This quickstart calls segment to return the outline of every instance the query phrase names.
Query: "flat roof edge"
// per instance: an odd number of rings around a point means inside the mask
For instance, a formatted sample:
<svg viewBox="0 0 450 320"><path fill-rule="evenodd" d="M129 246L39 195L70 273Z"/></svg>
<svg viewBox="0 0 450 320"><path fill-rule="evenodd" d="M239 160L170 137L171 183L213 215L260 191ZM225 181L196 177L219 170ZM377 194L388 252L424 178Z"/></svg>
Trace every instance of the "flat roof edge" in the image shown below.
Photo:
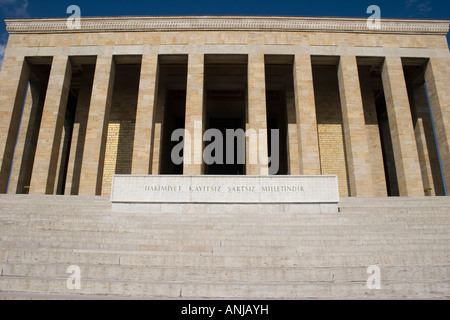
<svg viewBox="0 0 450 320"><path fill-rule="evenodd" d="M450 20L381 19L380 29L370 29L367 23L367 18L308 17L250 16L133 16L131 17L82 17L80 28L76 29L69 29L67 25L68 18L38 18L16 19L5 19L7 30L10 34L19 33L69 33L92 32L119 32L142 31L190 31L194 30L209 31L300 31L305 31L372 33L415 34L437 34L446 35L449 31Z"/></svg>

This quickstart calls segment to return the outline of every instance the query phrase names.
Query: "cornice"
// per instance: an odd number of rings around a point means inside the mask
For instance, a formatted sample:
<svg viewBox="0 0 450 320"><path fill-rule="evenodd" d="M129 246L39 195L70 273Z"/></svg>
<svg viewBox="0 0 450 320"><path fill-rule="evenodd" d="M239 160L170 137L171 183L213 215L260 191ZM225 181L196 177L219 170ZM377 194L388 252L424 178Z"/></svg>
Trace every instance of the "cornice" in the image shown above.
<svg viewBox="0 0 450 320"><path fill-rule="evenodd" d="M327 18L305 17L262 17L224 16L190 16L154 17L146 17L87 17L81 18L81 29L68 29L66 18L31 19L5 19L7 30L10 34L31 33L41 33L45 34L56 33L119 32L142 31L252 31L299 31L370 33L415 34L423 34L446 35L449 31L449 20L415 20L381 19L381 29L370 30L367 25L367 19L355 18Z"/></svg>

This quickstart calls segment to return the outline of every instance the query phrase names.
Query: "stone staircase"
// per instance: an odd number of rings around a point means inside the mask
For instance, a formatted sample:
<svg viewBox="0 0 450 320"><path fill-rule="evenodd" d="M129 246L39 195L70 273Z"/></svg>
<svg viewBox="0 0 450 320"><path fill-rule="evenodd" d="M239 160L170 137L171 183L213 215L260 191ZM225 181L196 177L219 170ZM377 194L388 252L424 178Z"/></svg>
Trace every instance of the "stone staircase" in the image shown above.
<svg viewBox="0 0 450 320"><path fill-rule="evenodd" d="M110 200L104 197L64 196L0 195L0 299L204 299L347 299L450 298L450 198L342 198L339 214L287 214L274 212L257 214L227 213L112 213ZM72 275L66 271L72 265L79 266L81 274L81 289L67 289L67 279ZM373 264L380 268L381 289L369 289L367 268Z"/></svg>

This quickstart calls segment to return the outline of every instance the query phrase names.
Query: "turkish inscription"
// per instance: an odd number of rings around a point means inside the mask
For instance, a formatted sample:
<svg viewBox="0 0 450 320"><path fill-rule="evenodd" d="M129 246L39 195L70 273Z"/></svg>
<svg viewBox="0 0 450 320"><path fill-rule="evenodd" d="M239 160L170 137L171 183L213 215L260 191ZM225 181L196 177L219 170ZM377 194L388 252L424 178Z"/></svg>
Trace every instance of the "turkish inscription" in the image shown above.
<svg viewBox="0 0 450 320"><path fill-rule="evenodd" d="M186 191L192 192L221 192L223 191L231 193L234 192L304 192L304 186L298 185L269 186L261 186L258 190L256 186L230 186L226 187L220 186L215 186L201 185L199 186L188 186ZM144 191L157 192L181 192L186 190L186 187L179 185L144 185Z"/></svg>
<svg viewBox="0 0 450 320"><path fill-rule="evenodd" d="M337 203L339 199L337 177L333 176L205 176L151 176L115 175L113 181L113 185L111 197L112 202L130 203L134 202L151 203L275 203Z"/></svg>

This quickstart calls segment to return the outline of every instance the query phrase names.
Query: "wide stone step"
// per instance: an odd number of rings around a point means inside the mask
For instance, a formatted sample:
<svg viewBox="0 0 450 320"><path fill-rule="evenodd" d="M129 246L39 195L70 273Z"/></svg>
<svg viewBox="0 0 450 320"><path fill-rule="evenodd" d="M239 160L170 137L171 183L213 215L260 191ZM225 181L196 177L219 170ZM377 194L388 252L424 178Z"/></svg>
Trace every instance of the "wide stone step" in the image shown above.
<svg viewBox="0 0 450 320"><path fill-rule="evenodd" d="M53 263L76 264L109 264L132 265L163 266L184 266L189 267L200 266L261 267L267 266L276 267L313 267L326 266L333 267L366 266L375 264L381 266L401 266L405 265L436 266L450 265L450 253L447 249L443 250L428 250L424 252L386 253L363 252L355 254L343 254L338 252L333 254L301 253L294 255L243 255L217 255L210 253L174 252L107 252L91 252L87 250L77 250L71 251L52 249L52 251L26 250L8 251L7 256L7 262L12 263L16 262L23 263Z"/></svg>
<svg viewBox="0 0 450 320"><path fill-rule="evenodd" d="M12 209L0 208L0 216L10 217L15 220L21 219L25 219L29 220L35 218L39 219L56 220L67 218L81 219L85 216L88 220L93 216L95 218L109 217L126 219L126 217L118 216L113 214L107 209L103 210L93 209L89 211L83 212L77 207L60 207L53 209L44 208L35 208L26 210L19 208ZM435 216L444 218L447 217L450 207L422 208L413 207L409 208L341 208L341 212L328 216L324 214L320 218L327 219L335 219L341 217L349 217L358 220L358 218L370 220L370 216L378 215L402 218L406 219L412 215L417 215L418 218L431 217ZM266 213L262 214L232 213L228 213L230 217L220 217L220 213L211 212L208 218L212 220L217 219L222 219L226 221L232 220L232 217L241 219L244 221L251 221L269 219L279 220L294 217L298 219L312 217L315 213L307 213L288 214L277 212ZM177 220L177 219L183 220L183 216L190 218L192 214L195 217L201 217L199 212L183 213L174 213L169 212L161 214L169 221ZM155 213L147 212L144 217L131 214L128 219L132 217L137 221L141 218L157 217ZM35 213L40 211L46 211L45 214L38 215ZM385 214L388 210L389 215ZM67 212L63 214L60 212Z"/></svg>
<svg viewBox="0 0 450 320"><path fill-rule="evenodd" d="M220 267L173 267L169 266L163 267L133 266L105 265L79 264L81 280L92 280L113 281L117 279L136 281L142 280L151 281L158 281L201 282L208 281L231 282L333 282L366 281L369 276L366 266L362 267L333 268L327 267L308 268L296 267L277 268L269 267L250 267L246 268ZM450 280L448 273L450 266L431 266L427 267L411 266L387 267L381 269L381 277L383 281L408 281L412 279L419 281L436 281L444 279ZM3 265L2 276L45 278L67 278L72 274L67 272L68 265L60 264L22 264L18 263L12 264L8 263Z"/></svg>
<svg viewBox="0 0 450 320"><path fill-rule="evenodd" d="M282 225L288 222L298 223L302 224L309 223L332 223L338 221L348 220L348 223L360 224L377 222L378 221L420 221L428 219L440 219L444 221L448 221L450 214L450 207L428 208L424 209L420 208L412 208L408 209L402 208L371 208L367 209L353 208L343 209L341 213L331 214L284 214L280 213L266 214L243 214L237 213L221 214L213 213L209 214L191 213L166 213L162 214L148 213L136 215L132 214L128 216L117 215L107 211L103 213L95 210L81 214L77 208L60 207L53 213L49 213L47 208L40 209L36 208L29 212L16 209L16 211L6 210L0 207L0 216L2 221L23 221L27 222L34 221L54 221L110 223L122 221L126 221L134 223L144 223L154 219L161 223L176 224L185 221L200 224L204 222L211 223L229 223L239 219L242 223L271 222ZM46 213L39 213L41 211Z"/></svg>
<svg viewBox="0 0 450 320"><path fill-rule="evenodd" d="M388 246L384 245L344 246L308 246L298 243L297 245L264 247L265 246L215 246L212 248L212 252L217 255L228 254L232 253L239 254L244 254L248 256L264 254L271 255L276 253L283 254L310 253L319 254L330 254L338 252L344 254L359 254L363 252L368 252L379 253L383 252L387 253L394 252L400 253L409 252L425 252L430 249L430 244L420 244L404 246L392 244ZM440 245L433 245L433 250L439 250L446 251L450 246L450 242ZM148 246L142 245L140 249L154 249L154 246Z"/></svg>
<svg viewBox="0 0 450 320"><path fill-rule="evenodd" d="M374 214L385 214L387 210L390 212L391 216L395 216L417 214L427 215L428 214L432 215L439 214L448 215L449 209L450 211L450 206L442 206L438 207L396 207L382 208L378 207L374 208L366 207L356 207L340 208L339 214Z"/></svg>
<svg viewBox="0 0 450 320"><path fill-rule="evenodd" d="M62 241L70 241L74 242L82 240L88 242L92 241L97 242L107 243L111 241L115 242L132 243L148 240L153 238L152 234L148 232L136 233L124 232L120 233L116 232L98 231L88 231L54 230L35 230L27 228L10 228L2 231L0 235L0 239L5 239L5 240L18 235L23 235L24 239L27 237L33 237L34 239L53 240L53 239L57 240L62 239Z"/></svg>
<svg viewBox="0 0 450 320"><path fill-rule="evenodd" d="M194 223L187 221L180 223L152 223L148 221L144 223L128 223L125 221L121 221L105 223L98 223L94 221L86 222L46 221L19 222L5 221L0 220L0 229L1 233L6 233L10 230L16 230L22 232L26 230L53 231L63 230L81 232L98 232L117 233L130 232L135 233L164 232L169 229L175 232L193 232L191 231L212 232L216 231L227 233L231 232L250 231L256 231L260 230L262 234L267 231L276 230L280 232L301 232L307 230L368 230L379 231L425 229L435 230L442 229L449 229L450 225L448 219L441 218L437 219L429 218L431 219L416 219L409 221L397 220L399 221L366 221L362 222L354 221L322 221L282 223L259 222L234 224L230 222L226 223L219 223L206 221L202 222Z"/></svg>
<svg viewBox="0 0 450 320"><path fill-rule="evenodd" d="M339 247L345 247L349 246L353 247L382 246L395 246L397 247L402 246L407 247L411 245L425 245L431 248L435 245L441 245L445 246L450 244L450 239L437 239L433 238L425 239L419 239L415 238L409 239L398 237L396 238L354 239L336 239L332 240L318 239L313 239L309 240L305 239L298 239L296 243L291 243L294 241L278 240L249 240L245 241L237 240L227 240L221 241L220 245L225 247L230 246L261 246L265 247L286 245L288 243L293 245L308 246L319 246ZM150 243L165 244L167 240L152 239Z"/></svg>
<svg viewBox="0 0 450 320"><path fill-rule="evenodd" d="M154 298L148 297L141 297L131 296L125 297L121 296L101 295L60 294L38 293L16 292L13 291L3 292L0 291L0 300L3 301L46 301L50 300L57 301L84 300L90 301L93 300L97 301L102 300L151 300Z"/></svg>
<svg viewBox="0 0 450 320"><path fill-rule="evenodd" d="M450 198L445 196L432 197L418 196L412 197L340 197L339 205L340 207L355 206L380 207L399 206L397 205L406 206L404 205L425 206L435 205L437 204L450 206Z"/></svg>
<svg viewBox="0 0 450 320"><path fill-rule="evenodd" d="M172 255L123 255L120 258L120 264L125 265L138 265L161 266L167 265L180 266L197 266L201 265L208 266L231 266L238 267L261 266L286 267L304 266L305 267L330 266L353 266L377 264L378 265L407 265L411 264L422 265L449 265L450 254L446 251L438 251L428 252L419 257L415 254L411 253L400 254L396 253L392 255L381 254L377 255L371 253L358 255L344 255L340 254L330 255L320 255L308 253L284 256L256 256L236 255L228 256L206 255L188 256L180 255L176 256Z"/></svg>
<svg viewBox="0 0 450 320"><path fill-rule="evenodd" d="M325 283L317 283L259 284L246 285L238 284L194 284L188 283L182 287L182 297L190 298L194 299L208 297L220 297L232 299L264 299L264 297L271 299L339 299L351 299L374 298L378 299L395 298L424 298L428 297L439 298L448 298L449 294L448 287L450 282L384 282L380 290L369 290L365 281L363 282Z"/></svg>
<svg viewBox="0 0 450 320"><path fill-rule="evenodd" d="M274 206L262 213L221 212L224 208L217 205L217 211L198 213L193 205L184 213L128 213L112 212L109 197L33 196L26 195L16 196L0 195L0 299L19 297L60 297L83 298L97 297L192 298L290 299L311 298L450 298L450 198L342 198L340 204L340 214L299 214L278 212ZM70 264L81 267L82 287L80 291L67 289L67 268ZM367 269L371 264L381 267L381 290L369 290L366 285Z"/></svg>
<svg viewBox="0 0 450 320"><path fill-rule="evenodd" d="M17 215L10 218L0 215L0 227L19 226L58 228L94 228L98 229L102 228L107 229L117 225L124 225L123 228L139 229L178 228L192 229L193 228L219 228L228 229L236 227L236 217L220 218L204 217L200 217L193 215L177 217L157 217L150 214L148 217L136 219L132 218L121 218L106 216L102 217L88 216L84 217L66 216L55 216L54 218L38 217L26 217L18 218ZM239 217L240 222L239 226L246 227L250 227L258 225L264 225L282 228L293 228L305 226L316 226L341 225L354 226L393 225L450 225L450 214L438 214L410 215L400 216L379 214L381 215L363 215L324 217L320 216L308 217L294 216L296 217L277 217L269 219L266 217L258 217L253 219L249 219L244 217Z"/></svg>
<svg viewBox="0 0 450 320"><path fill-rule="evenodd" d="M86 243L109 244L113 246L117 244L130 245L183 245L183 243L188 242L192 245L201 245L222 246L233 241L236 246L251 245L263 246L268 245L301 245L308 241L321 245L328 245L332 241L340 241L343 245L363 243L364 244L394 244L398 240L402 243L411 243L411 241L419 241L419 243L427 243L432 247L434 243L433 240L446 241L450 240L450 233L446 232L427 231L421 230L421 232L412 231L392 232L343 233L337 232L307 232L290 235L288 233L276 234L240 233L216 234L205 234L200 232L190 233L186 232L172 233L162 233L154 232L146 234L142 233L136 234L131 233L125 234L111 234L106 236L102 236L101 232L93 233L88 233L83 237L77 237L76 232L68 232L65 236L62 231L57 234L50 232L43 234L25 235L21 238L19 233L11 232L0 236L0 241L10 242L15 241L24 241L39 242L45 245L48 243L74 243L74 248L79 245L75 243ZM339 246L339 242L335 243Z"/></svg>
<svg viewBox="0 0 450 320"><path fill-rule="evenodd" d="M265 247L290 246L332 247L335 251L340 247L350 247L361 246L365 247L376 246L408 247L418 245L427 247L442 246L450 246L450 239L436 239L432 238L428 239L405 239L398 237L387 239L341 239L331 240L315 239L311 240L299 239L292 239L288 241L284 239L278 240L231 240L209 239L192 240L162 239L139 239L135 237L130 238L118 237L112 237L106 241L103 239L80 239L75 236L70 238L62 236L36 234L35 236L23 235L0 236L0 248L54 248L77 249L129 250L138 250L144 247L151 248L151 251L175 251L181 249L187 249L194 250L194 248L201 247L197 250L206 251L214 247Z"/></svg>
<svg viewBox="0 0 450 320"><path fill-rule="evenodd" d="M129 251L133 251L137 250L138 245L134 244L125 244L119 241L117 243L105 242L88 242L84 241L76 242L65 242L64 239L58 240L48 241L50 240L41 241L34 239L23 240L23 237L18 236L13 238L18 239L16 240L9 239L5 240L6 237L2 237L2 239L0 242L0 248L4 248L12 251L18 248L33 248L40 249L45 248L52 249L56 248L63 249L78 249L101 250L107 250L112 251L116 250L123 251L127 250Z"/></svg>
<svg viewBox="0 0 450 320"><path fill-rule="evenodd" d="M146 282L140 281L136 282L130 281L100 281L96 280L90 281L83 281L82 286L80 290L72 290L67 288L67 279L52 279L29 277L0 277L0 291L6 291L32 293L76 294L81 295L85 294L90 295L101 295L124 296L142 296L158 298L180 298L181 284L176 282Z"/></svg>
<svg viewBox="0 0 450 320"><path fill-rule="evenodd" d="M11 239L22 234L26 237L36 237L35 240L49 240L75 242L82 240L88 242L136 244L140 244L153 243L153 241L164 241L168 242L173 241L177 243L184 241L189 241L215 243L222 241L254 242L261 241L265 243L272 241L280 242L303 241L361 241L384 240L390 241L398 239L409 241L420 239L431 241L437 239L446 240L450 239L450 233L444 229L438 230L395 230L387 232L380 231L374 232L369 229L357 230L305 230L304 232L292 234L286 233L269 234L247 233L249 232L221 234L223 233L181 232L173 232L169 230L165 232L120 233L96 231L98 232L52 230L14 230L6 230L0 234L0 239L6 240Z"/></svg>
<svg viewBox="0 0 450 320"><path fill-rule="evenodd" d="M427 213L422 209L412 215L406 212L402 212L402 208L390 208L389 212L380 210L380 208L367 208L375 211L373 212L357 212L364 209L359 209L354 212L344 212L329 214L313 214L309 213L285 214L276 212L263 214L219 213L157 213L152 212L137 214L128 213L122 214L107 212L78 212L76 207L71 212L69 207L60 207L65 208L66 212L50 212L40 213L38 208L29 209L26 212L24 208L17 212L12 212L1 207L1 217L5 219L18 220L52 220L63 219L79 221L83 219L90 219L97 221L104 222L118 220L128 220L132 217L131 221L142 222L151 219L156 219L167 222L186 221L202 221L206 220L222 222L227 222L232 221L239 217L243 222L266 221L280 222L292 220L296 221L321 220L328 219L335 220L341 218L348 218L354 220L361 220L377 218L393 219L422 218L435 216L443 218L448 217L449 213L446 207L430 208L424 208L429 211L433 209L434 213ZM347 208L349 211L355 208Z"/></svg>
<svg viewBox="0 0 450 320"><path fill-rule="evenodd" d="M397 252L401 253L408 252L426 252L431 247L429 243L408 244L408 245L401 244L393 242L390 244L375 244L357 245L349 243L347 246L337 245L321 245L319 244L307 245L300 242L296 243L286 243L275 246L253 245L246 245L244 242L239 245L229 245L225 244L213 245L186 245L182 243L167 245L142 244L138 245L114 245L83 243L75 244L71 246L60 244L45 244L45 248L49 250L60 249L63 251L73 250L95 252L152 252L156 254L162 252L168 252L176 254L180 252L189 253L212 253L217 255L243 254L250 256L265 254L266 255L293 254L301 253L332 254L339 252L343 254L367 252L379 253L380 252ZM11 242L1 242L0 247L12 252L24 248L33 248L40 249L44 247L41 243ZM440 244L433 244L432 248L435 250L446 250L450 245L450 241Z"/></svg>
<svg viewBox="0 0 450 320"><path fill-rule="evenodd" d="M377 212L349 212L330 215L326 214L297 214L293 215L279 214L259 214L255 215L245 214L157 214L151 213L136 215L129 215L123 216L109 213L101 214L97 212L93 213L80 214L75 208L71 211L64 207L64 213L59 212L54 214L40 213L40 211L46 211L46 209L39 210L35 208L30 213L18 212L0 212L0 220L7 222L54 222L103 224L109 224L123 222L134 224L148 223L150 221L154 221L161 224L166 224L175 225L187 222L195 225L212 224L222 224L226 225L235 223L237 218L242 224L271 223L276 225L297 224L301 225L316 224L327 224L346 223L354 225L379 223L404 222L414 223L431 222L448 223L450 216L450 208L440 208L434 212L402 212L402 209L391 209L387 210L383 209L373 209Z"/></svg>
<svg viewBox="0 0 450 320"><path fill-rule="evenodd" d="M196 239L200 240L205 239L236 240L278 240L295 241L321 239L327 240L336 239L381 239L385 238L392 239L396 238L411 239L419 239L417 238L432 239L438 238L447 239L450 237L448 230L442 229L401 230L382 231L366 229L342 229L338 230L334 229L316 230L307 229L290 233L280 232L273 230L265 232L250 232L248 229L241 232L211 232L197 231L194 233L180 231L174 232L170 230L162 231L151 231L152 239L170 239L181 240Z"/></svg>
<svg viewBox="0 0 450 320"><path fill-rule="evenodd" d="M238 226L229 229L217 228L159 228L139 229L116 226L109 228L79 228L57 227L53 228L38 226L31 228L25 226L9 227L0 228L0 232L5 235L26 234L28 230L50 233L55 232L67 232L67 236L72 235L78 232L83 232L88 235L98 233L117 234L132 234L139 237L140 236L149 237L150 235L154 238L158 236L188 236L192 238L200 238L209 237L213 238L246 235L259 235L264 238L265 236L288 235L295 237L318 234L329 235L349 235L358 236L379 234L386 235L393 233L408 235L434 233L438 235L450 234L450 227L446 225L437 225L431 226L427 225L393 226L388 226L358 227L342 225L343 226L325 226L321 227L315 226L294 227L288 228L270 228L269 226L258 228L255 226L248 227L244 226Z"/></svg>
<svg viewBox="0 0 450 320"><path fill-rule="evenodd" d="M68 290L66 279L47 279L8 277L2 277L0 281L0 291L7 291L33 293L75 294L74 292L81 295L101 295L108 291L108 295L127 296L143 296L159 298L207 298L274 299L331 298L396 298L409 297L418 298L425 297L448 298L448 282L439 281L435 282L385 282L381 290L369 290L365 282L311 283L307 282L293 283L231 283L209 282L204 283L164 282L147 282L141 281L137 282L127 281L106 282L100 281L84 281L80 290Z"/></svg>

